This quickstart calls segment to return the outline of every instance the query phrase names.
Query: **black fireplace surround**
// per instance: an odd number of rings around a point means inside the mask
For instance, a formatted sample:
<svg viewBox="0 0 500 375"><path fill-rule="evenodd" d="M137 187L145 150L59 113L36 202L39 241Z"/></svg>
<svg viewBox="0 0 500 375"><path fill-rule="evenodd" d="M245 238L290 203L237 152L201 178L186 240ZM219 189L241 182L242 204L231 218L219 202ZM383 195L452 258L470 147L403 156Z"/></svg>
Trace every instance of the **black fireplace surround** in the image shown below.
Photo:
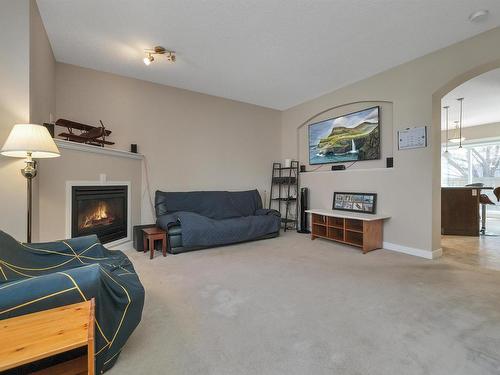
<svg viewBox="0 0 500 375"><path fill-rule="evenodd" d="M106 243L127 237L128 219L128 210L127 206L128 192L128 186L116 185L118 186L72 186L72 193L71 222L71 236L76 237L96 234L102 243Z"/></svg>

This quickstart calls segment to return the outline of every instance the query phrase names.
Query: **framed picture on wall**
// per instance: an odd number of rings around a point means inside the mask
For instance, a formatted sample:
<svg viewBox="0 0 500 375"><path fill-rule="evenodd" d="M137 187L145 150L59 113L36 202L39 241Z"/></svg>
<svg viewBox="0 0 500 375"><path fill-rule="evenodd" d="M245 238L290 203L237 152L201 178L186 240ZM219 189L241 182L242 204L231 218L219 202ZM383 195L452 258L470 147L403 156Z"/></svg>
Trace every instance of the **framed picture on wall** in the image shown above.
<svg viewBox="0 0 500 375"><path fill-rule="evenodd" d="M376 210L377 193L366 193L344 192L334 192L333 203L332 210L339 210L355 212L364 213L375 214Z"/></svg>

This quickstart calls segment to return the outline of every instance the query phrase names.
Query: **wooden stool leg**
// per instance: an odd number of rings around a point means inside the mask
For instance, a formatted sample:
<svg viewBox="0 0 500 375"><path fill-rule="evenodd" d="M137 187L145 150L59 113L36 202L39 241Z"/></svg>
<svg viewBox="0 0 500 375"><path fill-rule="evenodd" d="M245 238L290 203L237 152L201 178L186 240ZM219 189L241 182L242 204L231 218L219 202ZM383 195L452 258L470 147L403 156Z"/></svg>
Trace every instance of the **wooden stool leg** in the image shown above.
<svg viewBox="0 0 500 375"><path fill-rule="evenodd" d="M165 258L166 254L166 248L167 246L166 235L165 235L162 240L162 249L163 255Z"/></svg>
<svg viewBox="0 0 500 375"><path fill-rule="evenodd" d="M145 254L148 249L148 245L147 247L148 241L148 239L146 235L144 235L143 238L143 251Z"/></svg>
<svg viewBox="0 0 500 375"><path fill-rule="evenodd" d="M150 259L153 259L154 255L155 248L154 248L155 243L154 239L150 239L149 241L150 255Z"/></svg>

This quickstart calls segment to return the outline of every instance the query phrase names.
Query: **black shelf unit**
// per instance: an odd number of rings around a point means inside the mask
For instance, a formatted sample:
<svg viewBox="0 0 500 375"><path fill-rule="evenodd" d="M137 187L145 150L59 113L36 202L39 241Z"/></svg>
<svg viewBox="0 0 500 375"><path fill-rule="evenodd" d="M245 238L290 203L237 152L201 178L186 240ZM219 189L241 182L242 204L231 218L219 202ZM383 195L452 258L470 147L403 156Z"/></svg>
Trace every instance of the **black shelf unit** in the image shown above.
<svg viewBox="0 0 500 375"><path fill-rule="evenodd" d="M299 161L292 161L290 167L282 167L282 163L273 163L270 195L269 208L278 210L282 216L281 222L285 232L289 229L298 229L298 191Z"/></svg>

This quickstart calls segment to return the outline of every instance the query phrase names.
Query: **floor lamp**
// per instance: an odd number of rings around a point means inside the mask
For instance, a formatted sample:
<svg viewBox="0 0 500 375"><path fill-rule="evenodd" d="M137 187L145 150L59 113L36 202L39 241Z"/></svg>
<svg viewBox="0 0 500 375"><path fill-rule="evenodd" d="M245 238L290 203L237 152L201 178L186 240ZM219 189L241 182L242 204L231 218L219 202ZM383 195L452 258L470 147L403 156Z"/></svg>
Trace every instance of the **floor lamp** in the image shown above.
<svg viewBox="0 0 500 375"><path fill-rule="evenodd" d="M54 141L45 127L40 125L30 124L16 124L12 129L0 152L4 156L21 158L25 158L26 167L20 170L22 174L27 180L27 243L31 242L32 222L32 179L37 175L37 162L32 159L43 158L51 158L60 156L59 151Z"/></svg>

